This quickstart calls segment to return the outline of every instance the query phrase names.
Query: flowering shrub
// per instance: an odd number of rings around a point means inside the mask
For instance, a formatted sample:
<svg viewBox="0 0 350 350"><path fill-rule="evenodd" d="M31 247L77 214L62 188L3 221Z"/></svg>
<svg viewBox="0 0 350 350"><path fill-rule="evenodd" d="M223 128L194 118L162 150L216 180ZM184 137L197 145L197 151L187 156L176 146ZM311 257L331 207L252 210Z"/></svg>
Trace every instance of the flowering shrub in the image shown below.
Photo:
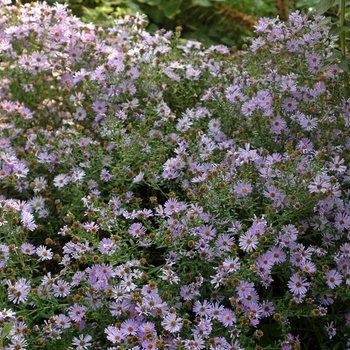
<svg viewBox="0 0 350 350"><path fill-rule="evenodd" d="M180 45L179 34L162 30L152 36L143 29L144 16L125 18L106 30L85 24L68 13L66 5L39 3L14 6L2 0L0 39L0 101L1 105L0 180L1 279L0 344L4 349L154 349L312 349L349 348L350 303L350 202L349 197L350 103L341 79L341 68L327 61L335 44L320 16L310 19L297 12L292 14L287 22L262 18L255 29L259 35L242 54L232 55L226 47L215 46L205 50L195 41Z"/></svg>

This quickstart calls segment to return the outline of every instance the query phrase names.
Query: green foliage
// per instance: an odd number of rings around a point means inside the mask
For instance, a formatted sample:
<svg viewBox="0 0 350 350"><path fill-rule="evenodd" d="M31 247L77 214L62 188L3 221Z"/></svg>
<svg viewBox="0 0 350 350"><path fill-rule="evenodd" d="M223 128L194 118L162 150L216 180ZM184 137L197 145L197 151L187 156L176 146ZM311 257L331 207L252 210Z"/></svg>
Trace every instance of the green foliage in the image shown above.
<svg viewBox="0 0 350 350"><path fill-rule="evenodd" d="M127 15L134 15L138 12L146 14L149 22L148 30L152 33L161 28L172 30L177 26L183 27L182 36L187 39L202 41L207 46L218 44L224 44L230 46L241 46L245 37L251 35L257 18L264 16L269 17L277 15L276 1L272 0L261 1L247 0L166 0L69 0L69 5L74 15L81 17L83 21L96 23L104 27L110 26L114 19Z"/></svg>
<svg viewBox="0 0 350 350"><path fill-rule="evenodd" d="M337 16L338 16L333 22L333 26L330 28L329 33L330 36L339 36L339 48L334 49L333 54L329 59L330 64L335 62L339 64L339 67L345 72L343 73L344 79L344 83L348 90L350 90L349 77L350 58L346 55L346 41L350 31L350 24L348 20L346 20L346 16L349 11L350 0L320 0L316 8L316 14L319 15L325 14L327 11L335 5L338 5ZM331 17L326 17L324 22L328 23L332 21Z"/></svg>

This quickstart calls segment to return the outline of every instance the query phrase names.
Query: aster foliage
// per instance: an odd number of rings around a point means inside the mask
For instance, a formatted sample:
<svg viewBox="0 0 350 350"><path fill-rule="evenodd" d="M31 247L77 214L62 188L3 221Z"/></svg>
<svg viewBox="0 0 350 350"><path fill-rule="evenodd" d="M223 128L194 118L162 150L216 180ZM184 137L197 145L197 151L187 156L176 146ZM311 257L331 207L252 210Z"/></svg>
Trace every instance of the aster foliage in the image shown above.
<svg viewBox="0 0 350 350"><path fill-rule="evenodd" d="M5 349L193 349L312 349L349 348L350 222L350 133L350 102L343 82L341 69L336 62L328 63L336 42L322 22L323 16L307 17L295 11L286 23L263 17L256 26L257 36L242 53L232 55L225 46L213 46L207 49L192 40L182 45L178 32L160 30L152 36L144 30L144 17L140 15L116 21L108 30L85 24L70 14L65 5L38 3L14 6L2 0L0 39L0 128L0 250L1 346Z"/></svg>

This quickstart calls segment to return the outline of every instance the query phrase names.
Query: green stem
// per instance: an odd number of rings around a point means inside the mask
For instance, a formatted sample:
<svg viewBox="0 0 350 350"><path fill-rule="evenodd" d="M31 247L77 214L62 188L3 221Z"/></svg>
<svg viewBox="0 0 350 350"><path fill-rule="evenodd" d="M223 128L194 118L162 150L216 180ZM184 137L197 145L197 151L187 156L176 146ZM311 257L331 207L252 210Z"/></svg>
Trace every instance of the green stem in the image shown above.
<svg viewBox="0 0 350 350"><path fill-rule="evenodd" d="M342 29L344 29L345 21L345 0L341 0L340 9L340 27L342 30L340 34L340 42L342 58L344 60L346 60L346 32ZM349 76L348 71L344 71L344 79L345 87L349 89Z"/></svg>

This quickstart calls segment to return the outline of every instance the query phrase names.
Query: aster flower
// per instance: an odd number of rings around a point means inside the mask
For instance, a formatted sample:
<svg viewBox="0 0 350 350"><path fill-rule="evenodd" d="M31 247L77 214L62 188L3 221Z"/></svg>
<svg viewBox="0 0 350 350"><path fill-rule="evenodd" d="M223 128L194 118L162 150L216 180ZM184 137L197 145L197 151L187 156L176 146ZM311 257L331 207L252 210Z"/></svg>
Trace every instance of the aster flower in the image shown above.
<svg viewBox="0 0 350 350"><path fill-rule="evenodd" d="M236 317L233 311L226 308L225 309L221 311L221 313L217 318L217 320L221 322L225 327L229 327L236 323Z"/></svg>
<svg viewBox="0 0 350 350"><path fill-rule="evenodd" d="M315 129L318 124L318 120L309 116L302 115L300 118L299 123L303 129L304 129L307 131L311 131Z"/></svg>
<svg viewBox="0 0 350 350"><path fill-rule="evenodd" d="M113 326L108 326L104 331L107 335L107 339L113 343L113 344L118 343L119 343L125 339L125 335L117 328Z"/></svg>
<svg viewBox="0 0 350 350"><path fill-rule="evenodd" d="M256 235L251 233L252 232L247 232L245 233L239 237L239 246L242 250L246 252L250 252L252 251L256 248L258 243L258 239Z"/></svg>
<svg viewBox="0 0 350 350"><path fill-rule="evenodd" d="M39 177L35 178L33 182L34 182L34 188L33 190L35 194L39 193L40 191L45 190L47 186L47 182L45 178L43 177Z"/></svg>
<svg viewBox="0 0 350 350"><path fill-rule="evenodd" d="M36 250L36 254L38 255L39 259L39 261L50 260L51 260L53 256L53 252L52 252L51 248L48 248L42 245L40 245Z"/></svg>
<svg viewBox="0 0 350 350"><path fill-rule="evenodd" d="M9 148L11 146L11 142L10 139L6 138L7 139L3 138L0 138L0 148Z"/></svg>
<svg viewBox="0 0 350 350"><path fill-rule="evenodd" d="M179 317L174 313L169 313L167 314L166 314L161 323L165 330L171 333L177 333L181 330L182 326L182 319Z"/></svg>
<svg viewBox="0 0 350 350"><path fill-rule="evenodd" d="M300 264L300 268L305 272L311 274L315 273L317 270L316 266L313 262L306 260Z"/></svg>
<svg viewBox="0 0 350 350"><path fill-rule="evenodd" d="M43 209L44 209L45 198L44 198L40 196L35 196L27 203L31 206L30 207L37 211Z"/></svg>
<svg viewBox="0 0 350 350"><path fill-rule="evenodd" d="M27 348L27 341L22 334L17 335L16 333L16 335L12 335L11 338L9 346L5 349L12 350L26 350Z"/></svg>
<svg viewBox="0 0 350 350"><path fill-rule="evenodd" d="M342 283L342 276L334 269L330 270L329 270L326 275L326 282L329 287L329 288L333 289L338 286Z"/></svg>
<svg viewBox="0 0 350 350"><path fill-rule="evenodd" d="M81 107L77 107L77 108L74 114L73 115L74 119L80 121L81 121L85 119L87 114L85 109Z"/></svg>
<svg viewBox="0 0 350 350"><path fill-rule="evenodd" d="M282 106L283 109L288 112L293 112L297 107L297 101L293 98L289 98L291 97L287 98L283 101Z"/></svg>
<svg viewBox="0 0 350 350"><path fill-rule="evenodd" d="M57 327L65 329L69 329L71 327L71 323L69 318L66 315L62 314L58 314L60 315L56 316L56 321Z"/></svg>
<svg viewBox="0 0 350 350"><path fill-rule="evenodd" d="M122 334L126 336L129 335L136 335L136 334L138 330L138 324L135 320L131 319L127 319L121 323L120 329Z"/></svg>
<svg viewBox="0 0 350 350"><path fill-rule="evenodd" d="M142 333L140 334L145 334L154 333L155 331L155 324L152 322L147 321L140 324L139 325L138 330Z"/></svg>
<svg viewBox="0 0 350 350"><path fill-rule="evenodd" d="M88 335L80 334L78 338L76 337L73 338L72 343L73 346L77 346L76 349L77 350L85 350L89 349L92 345L91 340L92 340L92 336Z"/></svg>
<svg viewBox="0 0 350 350"><path fill-rule="evenodd" d="M211 304L206 300L204 300L202 304L198 299L194 304L193 307L193 312L194 312L201 317L209 317L211 312Z"/></svg>
<svg viewBox="0 0 350 350"><path fill-rule="evenodd" d="M61 188L68 184L70 180L70 177L68 175L64 174L60 174L56 176L55 175L54 182L54 186Z"/></svg>
<svg viewBox="0 0 350 350"><path fill-rule="evenodd" d="M229 257L225 259L222 264L224 268L227 273L232 273L238 271L240 268L239 258L238 257L234 258Z"/></svg>
<svg viewBox="0 0 350 350"><path fill-rule="evenodd" d="M328 338L331 339L336 335L336 327L335 329L334 324L332 320L331 322L327 323L324 327L328 335Z"/></svg>
<svg viewBox="0 0 350 350"><path fill-rule="evenodd" d="M132 235L134 237L140 237L138 238L145 236L146 232L146 228L140 223L133 223L128 230L128 233Z"/></svg>
<svg viewBox="0 0 350 350"><path fill-rule="evenodd" d="M32 255L36 253L36 249L34 245L30 243L23 243L21 246L21 252L26 255Z"/></svg>
<svg viewBox="0 0 350 350"><path fill-rule="evenodd" d="M246 196L250 193L252 192L252 187L250 183L237 183L239 184L235 185L234 190L237 195L237 198L241 198Z"/></svg>
<svg viewBox="0 0 350 350"><path fill-rule="evenodd" d="M10 280L7 280L6 282L8 286L8 296L9 300L13 302L15 304L24 303L27 301L27 297L30 291L30 283L25 278L21 278L13 284Z"/></svg>
<svg viewBox="0 0 350 350"><path fill-rule="evenodd" d="M69 284L65 281L61 280L59 280L56 282L58 283L53 285L54 295L56 297L66 297L69 293L71 288Z"/></svg>
<svg viewBox="0 0 350 350"><path fill-rule="evenodd" d="M68 310L68 314L71 320L75 321L76 322L81 322L87 310L87 307L77 304L73 304L75 305L71 306L66 310Z"/></svg>
<svg viewBox="0 0 350 350"><path fill-rule="evenodd" d="M109 238L104 238L100 241L99 245L99 249L102 255L103 254L112 255L116 250L117 247L115 242Z"/></svg>
<svg viewBox="0 0 350 350"><path fill-rule="evenodd" d="M221 251L225 252L226 251L230 251L230 247L234 244L235 244L235 240L228 234L221 234L223 235L219 235L215 243L216 247Z"/></svg>
<svg viewBox="0 0 350 350"><path fill-rule="evenodd" d="M307 279L300 277L299 274L294 274L292 276L287 284L291 292L295 295L300 295L300 296L304 295L307 291L311 283L307 282Z"/></svg>

